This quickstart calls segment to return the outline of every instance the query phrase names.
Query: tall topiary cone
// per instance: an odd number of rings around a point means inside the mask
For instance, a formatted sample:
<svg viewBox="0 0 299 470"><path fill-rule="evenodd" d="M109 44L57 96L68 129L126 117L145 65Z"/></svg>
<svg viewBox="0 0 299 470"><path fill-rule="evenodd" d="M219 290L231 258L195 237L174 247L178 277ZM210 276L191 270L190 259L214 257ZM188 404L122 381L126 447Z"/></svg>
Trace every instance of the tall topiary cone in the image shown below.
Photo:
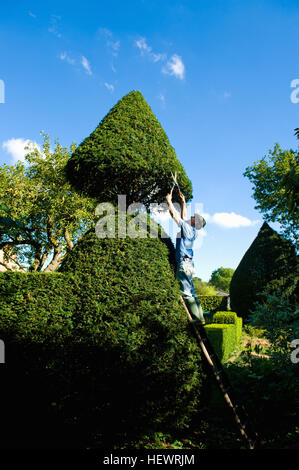
<svg viewBox="0 0 299 470"><path fill-rule="evenodd" d="M288 241L282 237L265 222L264 222L257 236L243 257L233 275L230 286L231 309L246 319L257 300L263 300L257 295L267 289L269 293L282 290L292 299L296 294L296 287L298 284L298 263L294 246Z"/></svg>
<svg viewBox="0 0 299 470"><path fill-rule="evenodd" d="M159 430L166 431L172 427L183 428L198 409L205 375L202 371L200 352L189 330L187 317L180 301L180 291L174 277L170 239L161 238L161 228L157 228L159 236L151 239L148 231L146 238L97 238L94 229L87 232L65 259L58 271L75 273L76 278L77 312L73 317L75 327L84 341L91 343L96 351L92 364L88 363L94 382L92 388L94 407L88 398L87 404L98 427L106 433ZM133 219L128 216L128 222Z"/></svg>
<svg viewBox="0 0 299 470"><path fill-rule="evenodd" d="M169 426L184 427L194 412L198 410L203 378L201 371L201 356L189 330L186 315L180 300L180 290L174 275L173 262L173 248L171 241L152 234L146 223L145 236L135 238L130 236L118 237L119 213L115 213L115 237L98 238L94 229L85 234L75 248L66 257L60 268L61 272L74 272L78 280L78 301L80 305L74 317L77 331L81 331L84 338L89 337L100 352L100 359L95 362L93 375L96 379L93 388L98 399L99 420L105 428L129 430L169 429ZM165 202L165 196L172 186L170 173L178 172L178 181L188 200L192 195L191 185L164 131L140 92L133 91L121 99L111 110L91 135L85 139L71 156L66 169L69 180L75 189L96 198L101 202L118 203L118 195L127 195L127 205L133 202L145 204ZM121 216L127 224L133 219L122 212Z"/></svg>
<svg viewBox="0 0 299 470"><path fill-rule="evenodd" d="M68 179L75 189L99 200L117 203L117 195L126 193L128 205L133 202L144 203L147 207L151 202L158 203L165 202L165 196L172 186L171 173L177 172L179 186L184 193L187 202L192 198L192 187L183 167L178 160L166 134L141 93L137 91L132 91L123 97L106 115L95 130L76 149L69 160L66 168Z"/></svg>

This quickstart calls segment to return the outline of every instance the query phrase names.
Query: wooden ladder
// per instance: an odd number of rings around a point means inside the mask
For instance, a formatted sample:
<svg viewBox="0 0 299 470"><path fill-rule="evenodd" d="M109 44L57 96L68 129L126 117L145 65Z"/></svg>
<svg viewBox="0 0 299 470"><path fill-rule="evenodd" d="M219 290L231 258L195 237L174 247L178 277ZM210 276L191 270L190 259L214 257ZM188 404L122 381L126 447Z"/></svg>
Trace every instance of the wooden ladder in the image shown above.
<svg viewBox="0 0 299 470"><path fill-rule="evenodd" d="M194 322L186 305L182 297L181 298L182 302L194 331L195 336L207 361L211 371L215 378L219 388L227 404L232 412L241 434L250 449L255 449L260 447L260 440L258 435L255 431L253 426L243 405L237 403L234 392L226 373L207 335L203 325L199 323Z"/></svg>

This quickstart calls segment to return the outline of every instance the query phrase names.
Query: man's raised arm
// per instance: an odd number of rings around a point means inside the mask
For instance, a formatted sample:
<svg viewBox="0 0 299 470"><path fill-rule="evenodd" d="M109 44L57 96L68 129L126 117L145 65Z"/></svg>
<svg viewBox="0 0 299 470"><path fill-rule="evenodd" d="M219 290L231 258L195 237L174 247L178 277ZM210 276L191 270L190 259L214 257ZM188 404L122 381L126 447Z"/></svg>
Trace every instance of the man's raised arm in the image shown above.
<svg viewBox="0 0 299 470"><path fill-rule="evenodd" d="M173 188L172 188L169 194L166 195L166 199L168 206L169 211L171 215L178 225L180 224L181 220L181 218L175 208L172 202L172 196Z"/></svg>
<svg viewBox="0 0 299 470"><path fill-rule="evenodd" d="M185 198L182 192L180 191L179 190L179 194L181 202L180 204L181 206L181 218L184 220L186 220L187 214Z"/></svg>

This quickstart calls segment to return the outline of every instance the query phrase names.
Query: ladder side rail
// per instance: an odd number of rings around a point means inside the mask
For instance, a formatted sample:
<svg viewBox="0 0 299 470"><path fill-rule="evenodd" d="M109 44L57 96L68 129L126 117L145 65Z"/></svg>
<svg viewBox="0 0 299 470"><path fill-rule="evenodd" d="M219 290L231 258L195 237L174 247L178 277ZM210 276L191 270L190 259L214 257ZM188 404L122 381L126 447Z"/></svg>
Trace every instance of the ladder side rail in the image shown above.
<svg viewBox="0 0 299 470"><path fill-rule="evenodd" d="M256 433L250 425L250 422L248 416L244 407L239 405L240 404L235 405L232 400L234 397L233 389L221 362L218 357L205 331L203 326L197 327L194 323L189 311L182 297L181 298L182 302L187 314L189 320L192 325L195 335L205 357L212 370L214 376L226 402L232 411L236 422L242 435L248 443L250 449L254 449L258 441L258 437ZM243 419L239 416L243 414ZM247 427L249 432L245 432ZM202 336L204 336L204 341L202 337ZM226 387L224 383L224 382L226 382Z"/></svg>

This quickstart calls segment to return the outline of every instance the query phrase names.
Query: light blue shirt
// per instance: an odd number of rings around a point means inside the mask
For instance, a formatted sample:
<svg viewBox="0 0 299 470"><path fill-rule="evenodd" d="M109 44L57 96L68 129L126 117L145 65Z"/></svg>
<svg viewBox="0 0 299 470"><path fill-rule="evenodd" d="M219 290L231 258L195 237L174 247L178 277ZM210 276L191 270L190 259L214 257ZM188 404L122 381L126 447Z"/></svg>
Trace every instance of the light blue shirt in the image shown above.
<svg viewBox="0 0 299 470"><path fill-rule="evenodd" d="M187 222L181 219L179 226L181 230L178 232L176 240L176 262L179 263L183 260L184 257L193 258L193 246L194 242L198 235L198 231Z"/></svg>

